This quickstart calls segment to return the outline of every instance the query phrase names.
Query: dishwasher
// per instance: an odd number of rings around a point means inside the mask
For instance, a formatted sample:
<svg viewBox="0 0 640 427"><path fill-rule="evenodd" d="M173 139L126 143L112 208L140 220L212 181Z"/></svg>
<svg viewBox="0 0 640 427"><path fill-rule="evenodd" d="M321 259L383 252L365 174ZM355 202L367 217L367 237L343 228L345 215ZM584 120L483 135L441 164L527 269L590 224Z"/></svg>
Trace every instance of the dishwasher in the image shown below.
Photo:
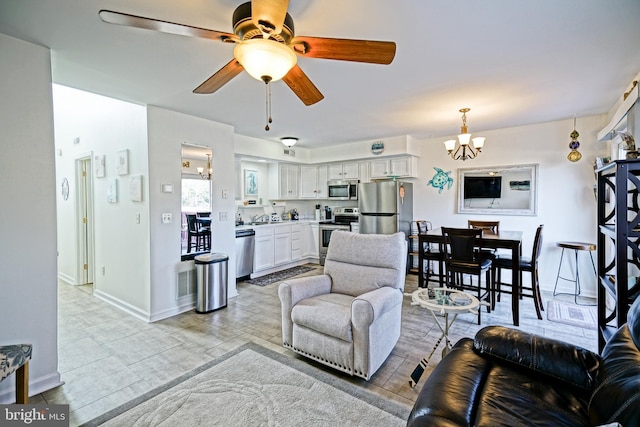
<svg viewBox="0 0 640 427"><path fill-rule="evenodd" d="M255 231L252 229L244 229L242 230L236 230L236 241L235 245L236 253L236 279L242 278L251 275L253 271L253 266L255 242Z"/></svg>

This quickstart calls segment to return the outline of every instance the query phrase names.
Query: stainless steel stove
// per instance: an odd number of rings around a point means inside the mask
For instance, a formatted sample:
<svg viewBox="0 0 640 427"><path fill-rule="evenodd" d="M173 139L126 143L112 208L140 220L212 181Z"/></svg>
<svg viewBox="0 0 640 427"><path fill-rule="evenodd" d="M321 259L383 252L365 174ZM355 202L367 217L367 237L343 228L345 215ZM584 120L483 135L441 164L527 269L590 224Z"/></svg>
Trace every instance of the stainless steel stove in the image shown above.
<svg viewBox="0 0 640 427"><path fill-rule="evenodd" d="M357 223L359 219L359 212L358 208L340 207L336 207L333 211L333 219L329 221L321 221L319 224L319 264L324 265L328 248L331 233L336 230L340 230L351 231L351 223Z"/></svg>

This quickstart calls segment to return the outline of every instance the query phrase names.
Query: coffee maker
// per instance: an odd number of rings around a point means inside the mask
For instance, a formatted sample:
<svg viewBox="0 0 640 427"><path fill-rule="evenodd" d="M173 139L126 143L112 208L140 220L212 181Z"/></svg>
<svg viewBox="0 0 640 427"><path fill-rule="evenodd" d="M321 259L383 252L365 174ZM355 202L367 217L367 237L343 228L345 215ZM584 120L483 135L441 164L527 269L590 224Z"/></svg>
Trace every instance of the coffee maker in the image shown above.
<svg viewBox="0 0 640 427"><path fill-rule="evenodd" d="M330 221L332 218L332 212L330 207L326 206L324 207L325 213L325 220Z"/></svg>

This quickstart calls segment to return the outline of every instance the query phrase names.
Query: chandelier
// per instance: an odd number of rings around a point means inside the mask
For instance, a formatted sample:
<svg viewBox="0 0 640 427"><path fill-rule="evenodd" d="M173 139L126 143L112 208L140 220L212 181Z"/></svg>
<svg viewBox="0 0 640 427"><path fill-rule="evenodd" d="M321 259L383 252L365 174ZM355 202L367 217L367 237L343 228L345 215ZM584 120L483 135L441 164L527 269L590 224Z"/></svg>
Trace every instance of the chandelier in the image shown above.
<svg viewBox="0 0 640 427"><path fill-rule="evenodd" d="M212 173L211 160L211 154L207 154L207 165L206 170L202 167L198 167L196 168L198 173L203 179L210 180L211 178Z"/></svg>
<svg viewBox="0 0 640 427"><path fill-rule="evenodd" d="M462 114L462 120L461 133L458 137L458 141L454 140L455 139L445 141L444 144L450 156L455 160L461 160L474 159L480 153L485 141L485 137L476 137L472 139L466 124L466 113L470 111L470 108L463 108L459 110ZM456 149L456 141L459 144Z"/></svg>

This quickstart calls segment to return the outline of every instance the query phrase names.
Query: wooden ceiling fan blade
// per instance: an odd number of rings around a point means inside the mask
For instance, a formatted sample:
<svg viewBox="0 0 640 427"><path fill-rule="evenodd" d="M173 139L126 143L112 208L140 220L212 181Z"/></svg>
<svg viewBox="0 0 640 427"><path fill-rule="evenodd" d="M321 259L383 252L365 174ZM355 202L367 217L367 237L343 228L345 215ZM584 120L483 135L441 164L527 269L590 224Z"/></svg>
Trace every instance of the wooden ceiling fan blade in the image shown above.
<svg viewBox="0 0 640 427"><path fill-rule="evenodd" d="M235 34L213 30L160 20L107 10L100 10L99 15L100 19L107 23L127 26L157 31L161 32L186 36L203 38L222 41L233 41L238 39Z"/></svg>
<svg viewBox="0 0 640 427"><path fill-rule="evenodd" d="M268 33L281 34L288 8L289 0L253 0L251 3L251 15L253 24L264 32L270 34Z"/></svg>
<svg viewBox="0 0 640 427"><path fill-rule="evenodd" d="M394 59L396 48L395 42L346 39L326 38L303 36L299 36L292 40L291 44L297 54L307 57L379 64L390 64Z"/></svg>
<svg viewBox="0 0 640 427"><path fill-rule="evenodd" d="M197 94L211 94L219 89L244 70L241 64L234 58L227 64L196 88L192 91Z"/></svg>
<svg viewBox="0 0 640 427"><path fill-rule="evenodd" d="M283 77L283 80L306 106L312 105L322 100L324 96L297 64Z"/></svg>

